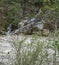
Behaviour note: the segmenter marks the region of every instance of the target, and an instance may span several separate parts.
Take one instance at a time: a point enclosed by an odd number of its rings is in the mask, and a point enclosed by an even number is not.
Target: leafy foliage
[[[4,22],[6,21],[6,25],[5,23],[6,27],[4,26],[1,27],[6,28],[10,23],[14,23],[16,25],[22,18],[27,17],[32,17],[37,13],[40,8],[42,9],[44,15],[44,12],[47,10],[53,10],[57,12],[58,10],[59,12],[59,0],[1,0],[0,3],[1,7],[0,5],[1,8],[2,6],[3,10],[1,9],[2,12],[4,12],[0,14],[2,15],[3,13],[2,19],[1,17],[0,21],[5,21]],[[4,20],[3,19],[3,17],[5,17]],[[7,23],[8,21],[8,25]],[[56,16],[57,16],[57,15],[56,14]],[[59,16],[59,15],[58,14],[58,16]],[[4,24],[4,23],[3,22],[3,24]]]
[[[20,21],[20,12],[19,14],[20,10],[20,4],[19,4],[15,2],[12,2],[14,3],[10,6],[9,6],[7,14],[7,20],[10,22],[16,23]]]

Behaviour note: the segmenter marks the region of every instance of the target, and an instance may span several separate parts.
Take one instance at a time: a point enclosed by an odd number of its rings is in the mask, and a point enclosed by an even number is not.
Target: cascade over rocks
[[[35,32],[41,31],[42,34],[45,35],[45,32],[48,32],[46,33],[47,36],[49,34],[49,31],[54,31],[55,30],[55,26],[57,26],[57,24],[55,25],[55,21],[51,21],[47,18],[50,17],[50,15],[51,14],[50,11],[48,11],[41,17],[41,15],[40,15],[42,11],[41,11],[41,9],[39,9],[39,12],[33,18],[29,19],[28,18],[24,20],[22,20],[18,24],[17,27],[13,27],[13,25],[10,24],[8,28],[10,29],[8,29],[8,34],[20,34],[20,33],[23,33],[23,34],[33,34]],[[47,17],[47,16],[49,16]],[[39,18],[39,19],[38,19]],[[18,27],[18,28],[17,28]],[[39,34],[40,34],[40,33]]]

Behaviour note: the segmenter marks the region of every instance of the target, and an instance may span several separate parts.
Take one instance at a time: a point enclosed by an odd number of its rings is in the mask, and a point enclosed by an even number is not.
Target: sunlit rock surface
[[[30,51],[30,46],[27,45],[31,44],[31,40],[34,39],[34,36],[31,36],[29,35],[30,36],[18,35],[18,36],[17,35],[0,36],[0,65],[14,65],[15,62],[16,60],[16,54],[15,53],[16,53],[16,49],[13,46],[12,44],[13,42],[16,42],[16,45],[17,45],[17,41],[20,41],[23,40],[24,38],[26,38],[23,45],[23,44],[20,52],[21,53],[21,56],[23,56],[24,52],[26,55],[28,54],[28,51]],[[36,37],[37,39],[35,40],[35,42],[37,41],[40,40],[41,43],[43,43],[43,47],[42,49],[44,54],[47,51],[48,54],[48,58],[49,58],[50,65],[53,65],[53,55],[55,52],[54,49],[50,48],[48,49],[46,47],[48,42],[49,43],[48,40],[49,38],[48,37]],[[31,53],[33,50],[36,49],[36,43],[33,43],[31,47]],[[58,57],[56,58],[57,59],[57,65],[59,65],[58,61],[59,62],[59,58]],[[50,42],[52,45],[53,41],[52,42],[53,38],[51,38],[51,42]],[[46,65],[46,63],[44,61],[42,65]],[[25,52],[27,52],[26,54]],[[58,56],[58,55],[57,55]],[[21,57],[22,58],[22,57]]]
[[[2,36],[4,37],[0,37],[0,62],[4,64],[1,65],[5,64],[3,65],[10,65],[14,62],[15,56],[15,51],[10,42],[11,41],[11,37],[9,36]]]

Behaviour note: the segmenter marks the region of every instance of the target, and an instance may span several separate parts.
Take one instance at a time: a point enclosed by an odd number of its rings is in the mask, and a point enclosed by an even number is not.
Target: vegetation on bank
[[[14,39],[13,38],[11,43],[12,46],[15,50],[15,56],[16,54],[15,58],[16,56],[15,61],[12,57],[12,59],[14,63],[10,65],[59,65],[59,59],[58,61],[59,57],[59,0],[0,0],[0,34],[6,34],[8,26],[11,24],[12,24],[11,30],[14,34],[15,31],[14,31],[15,29],[17,33],[18,30],[19,29],[21,29],[23,30],[21,30],[22,32],[25,31],[23,34],[24,34],[23,38],[21,40],[21,42],[18,37],[22,37],[20,36],[17,35],[19,35],[18,32],[16,36],[14,35],[15,37],[17,36],[17,39],[16,40]],[[35,17],[39,11],[40,9],[41,11],[40,15],[36,18],[36,19],[35,25],[28,26],[26,27],[27,23],[28,25],[28,20],[31,20],[33,18],[35,18]],[[44,29],[40,31],[38,28],[34,28],[32,27],[36,25],[36,24],[38,25],[37,21],[42,22],[42,21],[45,22],[44,25]],[[27,34],[31,34],[27,37],[26,36]],[[11,54],[8,51],[7,55]],[[29,25],[32,23],[30,21]],[[25,30],[23,29],[22,29],[23,28],[21,27],[25,28]],[[13,37],[13,35],[11,36]],[[6,41],[8,41],[7,39]],[[8,59],[10,59],[9,57]],[[10,40],[9,41],[10,43]]]
[[[58,21],[58,18],[59,18],[59,4],[58,3],[59,3],[59,1],[58,0],[35,0],[33,1],[33,0],[1,0],[0,3],[1,6],[0,6],[0,30],[7,31],[7,27],[10,25],[11,22],[16,29],[16,25],[17,27],[19,26],[17,25],[23,19],[23,20],[27,18],[31,18],[35,16],[41,7],[42,12],[41,15],[38,17],[39,19],[42,18],[43,15],[47,13],[48,15],[47,15],[47,18],[45,19],[45,21],[48,21],[51,22],[51,21],[54,21],[55,22],[57,20]],[[48,13],[46,11],[49,10],[49,12]],[[51,13],[50,14],[48,14],[51,11]],[[46,12],[46,13],[45,12]],[[52,13],[52,14],[51,14]],[[46,20],[47,19],[47,20]]]

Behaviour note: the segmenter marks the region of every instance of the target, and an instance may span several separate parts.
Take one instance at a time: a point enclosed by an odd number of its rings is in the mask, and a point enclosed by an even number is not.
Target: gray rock
[[[0,65],[6,65],[2,62],[0,62]]]
[[[6,35],[6,32],[1,30],[0,33],[2,35]]]
[[[41,22],[39,22],[35,24],[34,27],[35,27],[39,30],[43,30],[44,26],[45,25]]]

